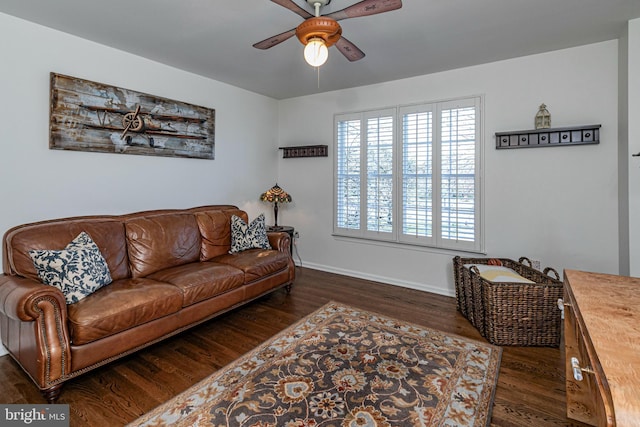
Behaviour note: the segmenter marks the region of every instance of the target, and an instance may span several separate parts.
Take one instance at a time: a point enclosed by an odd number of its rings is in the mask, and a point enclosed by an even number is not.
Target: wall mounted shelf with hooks
[[[563,146],[572,145],[599,144],[599,132],[601,124],[593,125],[565,127],[505,132],[496,132],[496,149],[518,148],[541,147]]]
[[[306,146],[300,146],[278,147],[283,150],[283,158],[315,157],[328,157],[328,145],[308,145]]]

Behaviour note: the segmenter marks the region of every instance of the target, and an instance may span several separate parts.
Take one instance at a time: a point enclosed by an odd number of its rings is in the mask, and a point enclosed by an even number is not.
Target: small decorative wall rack
[[[599,132],[601,125],[596,125],[578,126],[517,131],[505,132],[496,132],[496,149],[561,146],[574,145],[599,144]]]
[[[278,147],[283,150],[283,158],[315,157],[328,157],[328,145],[309,145],[307,146],[300,146]]]

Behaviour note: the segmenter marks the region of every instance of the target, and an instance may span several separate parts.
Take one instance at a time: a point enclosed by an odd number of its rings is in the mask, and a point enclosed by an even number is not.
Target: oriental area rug
[[[430,329],[330,301],[326,305],[222,369],[141,417],[129,426],[336,427],[449,426],[489,426],[501,355],[500,347]]]

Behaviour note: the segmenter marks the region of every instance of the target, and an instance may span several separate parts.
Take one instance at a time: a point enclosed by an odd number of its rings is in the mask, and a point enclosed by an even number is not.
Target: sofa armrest
[[[271,247],[276,250],[287,253],[291,256],[290,250],[290,246],[291,242],[289,234],[286,232],[275,231],[273,232],[267,232],[267,234]]]
[[[60,290],[33,280],[17,276],[0,275],[0,323],[2,327],[2,342],[9,352],[42,389],[50,387],[70,372],[70,342],[67,324],[67,308],[64,296]]]

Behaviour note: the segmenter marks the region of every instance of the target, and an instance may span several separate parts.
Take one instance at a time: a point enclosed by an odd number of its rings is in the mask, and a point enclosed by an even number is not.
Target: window
[[[480,97],[410,106],[361,113],[337,115],[335,119],[336,135],[335,217],[334,234],[339,235],[462,250],[481,251],[480,208],[480,154],[481,142]]]

